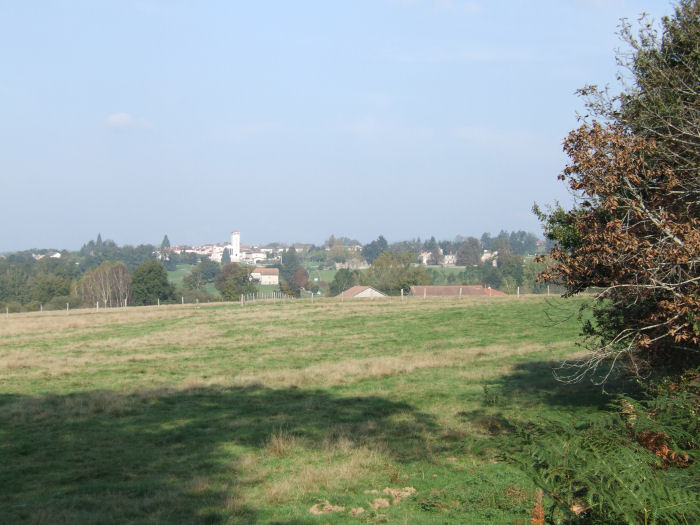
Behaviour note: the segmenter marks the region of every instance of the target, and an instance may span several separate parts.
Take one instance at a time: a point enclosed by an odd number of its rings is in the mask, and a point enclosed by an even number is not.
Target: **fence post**
[[[97,301],[96,304],[96,312],[100,311],[99,310],[99,301]]]
[[[157,304],[158,308],[160,305],[160,301],[158,297],[157,299]]]
[[[69,303],[66,303],[66,314],[68,314],[69,310]]]
[[[463,298],[462,297],[462,287],[460,287],[459,290],[459,299]]]
[[[517,287],[517,298],[521,297],[520,296],[520,287]]]
[[[184,305],[184,296],[181,296],[181,304]]]

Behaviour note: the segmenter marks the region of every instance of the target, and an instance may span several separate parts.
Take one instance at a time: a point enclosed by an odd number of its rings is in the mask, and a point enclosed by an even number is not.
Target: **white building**
[[[231,243],[229,247],[228,247],[230,255],[231,262],[241,262],[241,254],[240,235],[240,231],[233,231],[231,234]]]
[[[275,268],[263,268],[257,267],[251,272],[250,276],[252,279],[258,281],[262,285],[279,285],[279,269]]]
[[[445,254],[443,257],[443,265],[446,266],[452,266],[456,265],[457,255],[455,254]]]

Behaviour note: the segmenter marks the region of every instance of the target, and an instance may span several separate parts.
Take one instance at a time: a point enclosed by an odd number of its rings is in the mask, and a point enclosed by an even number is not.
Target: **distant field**
[[[182,264],[177,265],[177,270],[173,271],[168,271],[168,277],[169,281],[178,286],[182,284],[183,279],[196,265]]]
[[[575,352],[577,301],[528,297],[433,300],[393,298],[366,302],[327,300],[268,303],[149,307],[99,311],[50,312],[1,316],[0,330],[0,523],[278,523],[282,524],[367,523],[528,523],[537,488],[517,469],[501,459],[513,421],[537,420],[545,415],[574,418],[598,408],[606,399],[581,387],[562,387],[553,380],[550,369],[562,356]]]
[[[309,274],[309,279],[313,281],[315,278],[319,278],[321,282],[322,281],[330,284],[333,280],[337,270],[321,270],[312,269],[308,270]]]
[[[177,270],[173,271],[168,271],[168,280],[172,283],[177,286],[181,286],[183,279],[196,265],[182,264],[177,265]],[[219,297],[219,292],[216,288],[213,283],[209,283],[204,286],[204,290],[211,294],[215,297]]]

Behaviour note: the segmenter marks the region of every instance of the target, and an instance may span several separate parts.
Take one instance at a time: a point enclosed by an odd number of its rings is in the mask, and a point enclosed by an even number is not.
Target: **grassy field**
[[[501,457],[517,422],[550,417],[574,418],[598,409],[607,398],[583,387],[565,387],[553,381],[551,369],[562,357],[575,351],[577,301],[530,297],[451,300],[299,301],[295,302],[130,308],[126,310],[51,312],[2,316],[0,329],[0,523],[276,523],[280,524],[369,523],[528,523],[536,489],[527,476]]]
[[[168,271],[168,280],[176,286],[180,287],[182,284],[183,278],[197,265],[179,264],[176,270],[172,271]],[[219,293],[213,283],[208,283],[203,287],[204,291],[205,291],[218,298],[219,297]]]

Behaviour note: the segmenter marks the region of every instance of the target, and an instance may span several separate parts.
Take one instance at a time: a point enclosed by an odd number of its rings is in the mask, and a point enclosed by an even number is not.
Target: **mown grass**
[[[552,380],[551,368],[564,356],[575,352],[577,302],[532,297],[447,300],[306,301],[269,303],[155,307],[100,311],[11,315],[0,322],[0,522],[69,523],[528,523],[536,490],[529,478],[502,458],[514,422],[557,416],[575,417],[599,409],[607,398],[584,387],[565,387]],[[394,489],[415,488],[402,497]]]

